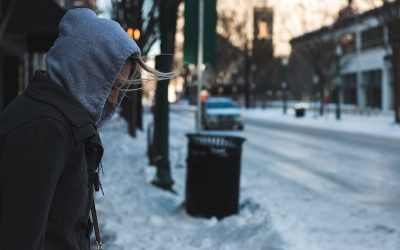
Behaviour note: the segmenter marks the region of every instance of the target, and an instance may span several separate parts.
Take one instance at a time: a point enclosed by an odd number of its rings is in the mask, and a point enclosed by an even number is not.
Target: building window
[[[355,33],[349,33],[342,36],[341,35],[340,42],[341,46],[343,51],[343,53],[347,54],[348,53],[352,53],[356,51],[356,37]]]
[[[362,83],[364,87],[371,86],[381,86],[382,71],[380,69],[378,70],[371,70],[362,72]]]
[[[362,50],[367,49],[384,46],[384,31],[382,26],[378,26],[378,27],[371,28],[366,30],[361,33],[362,45]]]
[[[257,39],[267,39],[271,38],[269,36],[269,32],[268,25],[266,21],[261,21],[263,20],[259,21],[258,22],[258,34]]]
[[[380,70],[372,70],[368,71],[362,72],[362,85],[365,91],[366,96],[367,106],[375,108],[381,108],[381,104],[382,90],[381,88],[382,84],[381,85],[382,77],[382,71]]]
[[[357,74],[355,73],[351,73],[349,74],[344,74],[342,77],[342,86],[343,102],[346,104],[357,104]]]

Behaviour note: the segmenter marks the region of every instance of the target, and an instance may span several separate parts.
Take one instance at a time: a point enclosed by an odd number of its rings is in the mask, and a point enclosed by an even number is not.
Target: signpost
[[[204,84],[204,75],[205,63],[215,64],[216,50],[216,0],[185,0],[185,30],[184,59],[185,63],[197,64],[197,99],[196,130],[197,132],[201,131],[201,101],[200,94],[202,87]]]

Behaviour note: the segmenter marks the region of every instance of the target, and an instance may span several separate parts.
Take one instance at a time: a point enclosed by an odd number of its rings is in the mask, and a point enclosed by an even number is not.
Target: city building
[[[374,108],[386,111],[393,109],[395,92],[392,77],[391,64],[389,59],[391,51],[389,41],[394,31],[389,29],[381,13],[383,7],[379,7],[360,14],[354,13],[350,5],[340,12],[338,20],[333,24],[295,38],[291,40],[292,51],[289,70],[290,70],[289,84],[299,97],[307,99],[319,98],[324,99],[335,99],[338,94],[340,101],[350,107],[357,108]],[[385,7],[398,8],[394,3]]]
[[[277,90],[276,74],[276,70],[274,57],[273,36],[273,9],[263,6],[254,6],[253,11],[253,35],[251,56],[249,56],[248,67],[251,72],[249,76],[250,93],[249,94],[252,100],[253,105],[260,100],[264,106],[266,102],[272,98],[271,94],[267,94],[274,90],[275,94]]]

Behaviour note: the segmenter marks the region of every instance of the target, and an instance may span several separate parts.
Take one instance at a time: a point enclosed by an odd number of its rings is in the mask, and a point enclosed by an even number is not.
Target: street
[[[248,138],[245,146],[244,165],[253,158],[259,156],[259,160],[265,163],[265,168],[313,191],[328,196],[335,196],[340,192],[340,198],[355,203],[374,206],[386,212],[395,212],[400,206],[400,157],[398,153],[400,149],[400,141],[361,135],[345,134],[338,132],[302,128],[270,122],[251,120],[247,120],[247,128],[244,137]]]
[[[398,211],[400,204],[400,144],[398,140],[308,128],[286,125],[271,121],[248,119],[245,123],[245,132],[227,131],[210,132],[218,134],[232,134],[245,137],[242,158],[241,201],[251,201],[261,207],[268,207],[275,221],[275,227],[281,234],[284,242],[299,242],[295,239],[304,236],[309,245],[315,244],[316,249],[391,249],[390,246],[399,242],[400,218]],[[172,112],[171,117],[171,139],[174,144],[174,138],[181,138],[178,134],[190,130],[193,125],[193,114],[188,112]],[[287,225],[288,218],[294,223]]]

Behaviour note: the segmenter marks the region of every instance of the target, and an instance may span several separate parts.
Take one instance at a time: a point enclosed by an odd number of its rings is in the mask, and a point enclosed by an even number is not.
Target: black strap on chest
[[[90,178],[89,180],[94,186],[96,192],[101,189],[103,192],[101,185],[99,177],[98,165],[100,164],[101,159],[103,152],[103,150],[99,136],[98,137],[98,133],[97,136],[93,136],[89,138],[89,139],[85,141],[86,154],[88,161],[88,170],[90,174]],[[97,250],[103,250],[102,246],[103,242],[101,240],[100,232],[95,204],[94,197],[91,207],[91,212],[95,234],[96,242],[97,246]],[[94,127],[89,127],[92,129]]]
[[[95,202],[93,198],[93,202],[91,207],[91,211],[92,217],[95,233],[96,242],[97,246],[97,250],[101,250],[103,249],[102,247],[103,241],[102,243],[100,233],[99,226],[97,218],[97,214],[95,206]]]

